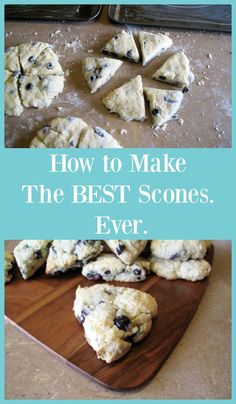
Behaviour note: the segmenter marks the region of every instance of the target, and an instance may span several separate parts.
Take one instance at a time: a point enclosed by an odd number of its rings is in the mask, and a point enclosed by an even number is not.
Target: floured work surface
[[[51,43],[54,51],[59,54],[59,60],[65,72],[69,68],[70,74],[66,78],[65,86],[62,94],[48,108],[40,109],[25,109],[21,117],[5,117],[5,147],[28,147],[37,130],[47,124],[55,117],[72,115],[80,117],[89,125],[102,127],[111,133],[123,147],[231,147],[231,34],[183,30],[121,25],[113,24],[109,21],[107,14],[107,7],[103,7],[103,12],[95,22],[76,23],[16,22],[6,21],[5,48],[30,41],[39,41]],[[191,67],[196,77],[188,93],[184,94],[184,99],[178,113],[180,120],[168,122],[165,130],[154,131],[147,107],[146,110],[147,119],[143,122],[134,122],[128,123],[120,119],[118,115],[109,113],[101,101],[108,93],[138,74],[142,74],[144,87],[166,88],[168,86],[151,78],[156,69],[166,60],[169,55],[181,49],[185,51],[190,60]],[[114,77],[107,84],[91,96],[81,72],[81,61],[85,57],[102,55],[101,49],[109,39],[122,29],[128,29],[134,32],[142,29],[152,32],[168,32],[173,42],[173,46],[167,51],[144,67],[142,65],[125,61]]]
[[[204,293],[208,283],[207,278],[200,282],[174,281],[168,281],[151,274],[146,281],[136,283],[112,282],[113,285],[132,287],[149,293],[156,298],[159,306],[157,318],[153,320],[152,329],[146,338],[133,346],[130,352],[121,359],[109,365],[97,358],[95,353],[85,340],[83,328],[75,317],[72,311],[73,303],[77,286],[90,286],[96,283],[86,279],[81,275],[79,270],[55,277],[45,275],[43,269],[27,281],[22,280],[18,270],[15,274],[14,280],[5,286],[5,315],[15,325],[19,327],[63,359],[70,365],[82,371],[100,383],[112,389],[132,389],[140,386],[149,381],[158,371],[178,342],[192,318]],[[213,248],[207,254],[206,259],[212,262],[213,256]],[[7,242],[6,248],[11,250],[17,242]]]

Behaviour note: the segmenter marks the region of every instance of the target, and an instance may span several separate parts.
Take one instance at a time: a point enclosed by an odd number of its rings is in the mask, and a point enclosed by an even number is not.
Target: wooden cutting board
[[[124,390],[137,388],[150,380],[158,371],[173,350],[189,324],[196,310],[208,284],[208,279],[194,283],[179,280],[175,281],[168,281],[151,274],[145,282],[137,283],[130,283],[112,282],[116,285],[133,287],[152,294],[157,300],[159,307],[158,317],[154,320],[151,332],[144,340],[134,345],[129,353],[122,359],[112,364],[107,364],[97,358],[95,353],[85,340],[83,328],[73,314],[72,309],[76,289],[78,285],[85,286],[90,286],[95,283],[84,278],[80,273],[75,271],[56,277],[51,278],[45,275],[43,270],[28,281],[23,280],[16,270],[14,281],[5,286],[5,314],[12,324],[16,326],[64,360],[68,364],[79,370],[109,388],[117,390]],[[213,255],[213,249],[208,252],[207,259],[212,263]]]

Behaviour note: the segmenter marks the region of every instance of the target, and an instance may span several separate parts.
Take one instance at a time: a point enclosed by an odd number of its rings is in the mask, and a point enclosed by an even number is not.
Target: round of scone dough
[[[13,254],[7,251],[5,251],[4,258],[4,280],[5,284],[10,282],[11,281],[13,276],[12,271],[15,260]]]
[[[145,248],[147,244],[147,240],[104,240],[114,254],[123,262],[128,265],[129,265],[133,264],[136,259],[141,253]]]
[[[158,307],[155,299],[149,294],[132,288],[118,287],[106,284],[98,284],[93,286],[84,288],[78,287],[76,293],[76,298],[74,302],[74,313],[77,319],[83,324],[86,340],[96,352],[98,358],[110,363],[123,357],[132,347],[132,342],[136,343],[144,338],[151,330],[152,320],[157,314]]]
[[[94,258],[102,252],[103,248],[101,241],[97,240],[54,240],[50,249],[49,254],[47,261],[46,268],[46,274],[53,275],[59,272],[66,272],[70,269],[75,268],[81,268],[85,264],[91,259]]]
[[[205,256],[207,248],[204,240],[152,240],[151,245],[151,251],[152,255],[158,258],[174,260],[178,260],[185,261],[191,259],[201,259]]]
[[[10,116],[19,116],[23,111],[25,107],[30,107],[41,108],[49,106],[54,98],[58,96],[63,91],[64,83],[64,74],[57,56],[48,43],[36,42],[30,42],[17,46],[8,48],[5,52],[5,113]]]
[[[207,261],[203,259],[195,260],[192,259],[188,261],[173,260],[161,259],[153,257],[151,259],[151,271],[157,275],[166,279],[171,280],[181,279],[191,281],[193,282],[201,280],[208,276],[211,270],[211,266]]]
[[[104,253],[94,260],[83,266],[82,274],[90,280],[118,281],[129,282],[137,282],[145,280],[147,273],[150,269],[150,262],[144,259],[137,258],[132,265],[126,265],[118,258],[115,255],[107,253],[107,254]]]

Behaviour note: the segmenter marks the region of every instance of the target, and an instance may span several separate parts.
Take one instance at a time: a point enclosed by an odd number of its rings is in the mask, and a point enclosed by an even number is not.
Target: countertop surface
[[[23,21],[7,21],[5,25],[5,48],[29,41],[40,41],[50,43],[57,54],[65,72],[70,72],[66,77],[64,92],[47,108],[40,109],[26,108],[20,117],[5,117],[5,147],[28,147],[37,130],[45,125],[58,116],[74,115],[83,118],[89,125],[102,127],[112,134],[120,143],[124,147],[231,147],[231,34],[177,29],[113,24],[109,20],[107,14],[107,7],[103,7],[102,13],[96,21],[82,23]],[[185,95],[178,115],[179,119],[168,123],[165,130],[154,130],[148,111],[146,111],[147,119],[143,122],[134,122],[128,123],[121,120],[117,114],[110,114],[101,101],[108,93],[136,75],[141,74],[145,86],[160,88],[170,88],[164,83],[158,82],[151,78],[156,69],[172,54],[183,49],[190,59],[191,67],[195,75],[195,80],[190,89]],[[141,65],[125,61],[114,77],[92,96],[81,74],[81,61],[85,57],[102,55],[101,50],[107,41],[123,28],[130,30],[134,33],[143,29],[154,33],[163,32],[169,34],[173,41],[173,46],[158,58],[156,58],[145,67]]]
[[[214,241],[215,252],[212,272],[206,292],[190,325],[175,349],[156,376],[146,386],[131,392],[115,392],[105,388],[93,381],[89,380],[86,376],[71,368],[21,332],[15,328],[6,321],[5,354],[5,399],[230,399],[231,395],[231,241]]]

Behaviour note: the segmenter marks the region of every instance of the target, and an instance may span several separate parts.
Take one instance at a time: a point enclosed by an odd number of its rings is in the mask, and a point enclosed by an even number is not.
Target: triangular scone
[[[138,34],[140,46],[141,47],[142,59],[142,65],[144,66],[151,61],[151,60],[160,55],[172,45],[172,41],[167,35],[161,34],[155,34],[148,32],[144,31],[140,31]]]
[[[116,89],[110,93],[102,100],[104,104],[111,112],[118,113],[122,119],[128,122],[135,120],[141,121],[145,119],[145,105],[144,101],[143,92],[142,80],[140,74],[120,87]]]
[[[118,56],[116,57],[126,58],[131,61],[138,63],[139,61],[139,53],[132,33],[124,30],[121,31],[121,32],[117,34],[108,42],[107,43],[103,49],[103,52],[108,54]]]
[[[37,59],[44,49],[48,47],[49,45],[50,44],[39,42],[33,42],[35,43],[29,42],[31,43],[27,43],[19,45],[18,49],[20,62],[22,69],[24,73],[28,73],[28,69],[29,71],[34,64],[35,64]]]
[[[91,57],[89,58],[85,58],[82,64],[82,69],[84,77],[91,91],[91,94],[95,93],[95,92],[112,78],[117,70],[122,64],[123,62],[119,60],[103,57]]]
[[[4,256],[4,282],[5,284],[10,282],[11,281],[13,277],[13,273],[12,272],[15,261],[13,254],[7,251],[5,251]]]
[[[87,127],[82,130],[81,135],[79,141],[78,148],[121,148],[121,147],[118,142],[114,139],[112,135],[107,132],[103,129],[99,127],[91,128],[93,127]]]
[[[90,280],[97,280],[112,281],[137,282],[142,281],[146,279],[146,275],[150,268],[150,262],[144,259],[136,259],[132,265],[126,265],[118,258],[114,254],[108,253],[104,253],[99,256],[96,260],[90,262],[83,267],[82,274]]]
[[[151,113],[152,120],[155,125],[159,126],[171,119],[174,114],[176,113],[180,106],[183,98],[183,94],[181,91],[167,90],[162,90],[154,88],[144,88],[144,94]]]
[[[18,47],[17,46],[15,47],[9,47],[5,52],[5,69],[13,73],[19,74],[21,70],[20,64],[18,51]]]
[[[143,339],[150,331],[152,326],[152,319],[157,316],[158,307],[155,298],[149,294],[135,289],[123,287],[117,287],[106,284],[99,284],[89,287],[82,288],[79,286],[76,292],[76,298],[74,302],[74,314],[84,327],[85,337],[90,346],[95,350],[98,358],[110,363],[119,359],[125,355],[132,348],[132,343],[136,343]]]
[[[190,67],[189,60],[185,54],[182,51],[175,54],[168,58],[164,64],[154,73],[153,78],[160,81],[166,82],[175,86],[182,88],[184,92],[188,91],[188,86],[193,82],[194,78],[194,74],[190,71]]]
[[[91,259],[95,257],[102,252],[103,248],[101,241],[97,240],[96,241],[90,240],[54,240],[52,245],[50,249],[46,267],[46,274],[53,275],[58,272],[66,272],[70,269],[75,268],[81,268],[85,264]]]
[[[15,247],[14,251],[14,255],[22,276],[25,280],[34,275],[45,263],[47,259],[52,240],[23,240]]]
[[[6,115],[11,116],[19,116],[23,112],[23,108],[21,100],[19,96],[18,87],[18,78],[13,75],[9,75],[9,73],[6,73],[5,76],[6,80],[5,81],[5,111]]]
[[[169,280],[183,279],[194,282],[199,281],[203,279],[208,276],[211,271],[211,267],[209,263],[204,259],[194,260],[192,259],[187,261],[173,260],[162,259],[153,257],[151,259],[151,270],[157,275],[165,278]]]
[[[105,242],[116,256],[122,261],[126,264],[129,265],[133,264],[136,259],[141,253],[145,248],[147,244],[147,240],[105,240]]]
[[[52,49],[48,45],[42,52],[39,56],[34,64],[28,69],[27,74],[48,75],[53,75],[57,74],[59,75],[63,75],[63,71],[57,56]]]
[[[30,147],[35,148],[77,148],[78,144],[82,131],[87,125],[82,119],[75,117],[69,117],[63,118],[58,118],[54,119],[51,123],[38,131],[36,136],[31,142]]]

